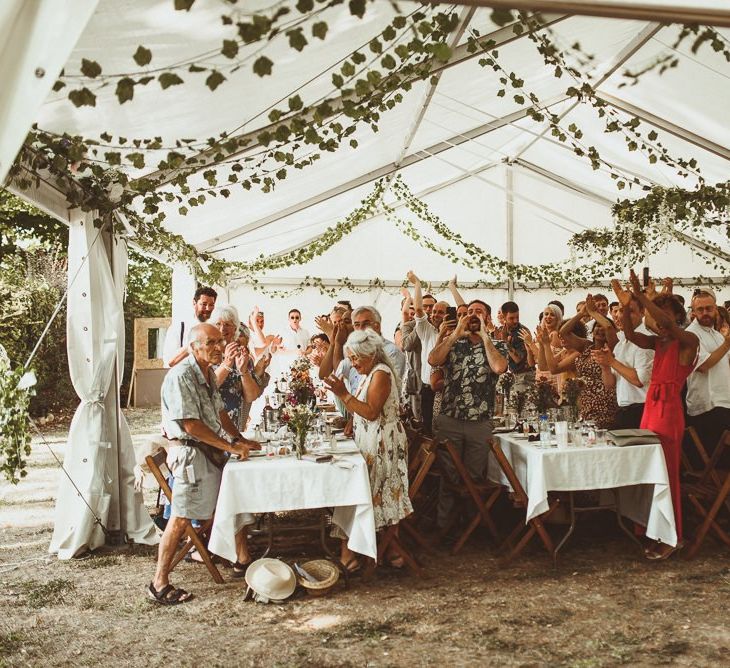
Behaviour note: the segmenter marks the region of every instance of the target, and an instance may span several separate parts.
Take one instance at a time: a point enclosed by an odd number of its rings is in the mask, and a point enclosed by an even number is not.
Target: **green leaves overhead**
[[[212,91],[216,90],[220,84],[224,82],[226,79],[219,71],[215,70],[208,76],[205,83],[210,89]]]
[[[140,66],[144,66],[149,64],[152,59],[152,54],[151,50],[140,45],[137,49],[133,56],[134,61]]]
[[[68,96],[70,100],[76,107],[87,106],[96,106],[96,95],[87,88],[71,90]]]
[[[260,56],[254,63],[253,70],[258,76],[262,77],[266,76],[271,75],[273,66],[273,62],[269,58],[265,56]]]
[[[311,32],[313,36],[321,40],[325,39],[328,31],[328,27],[327,23],[323,21],[313,23]]]
[[[238,41],[227,39],[223,41],[223,46],[221,52],[224,56],[230,59],[234,58],[238,55],[239,49]]]
[[[163,90],[168,88],[172,86],[179,85],[183,84],[184,82],[178,75],[173,72],[164,72],[158,76],[158,80],[160,85]]]
[[[302,27],[296,29],[287,31],[286,35],[289,41],[289,45],[297,51],[301,52],[308,43],[307,39],[304,35]]]
[[[84,76],[91,78],[95,78],[101,75],[102,69],[100,65],[96,61],[92,61],[85,58],[83,58],[81,62],[81,71]]]
[[[120,104],[122,104],[134,98],[134,87],[135,83],[134,80],[128,77],[124,77],[117,82],[115,93]]]

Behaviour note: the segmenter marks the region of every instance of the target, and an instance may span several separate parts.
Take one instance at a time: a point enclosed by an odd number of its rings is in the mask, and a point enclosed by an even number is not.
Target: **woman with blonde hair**
[[[335,375],[330,375],[325,381],[326,385],[344,404],[348,411],[354,415],[355,440],[367,464],[373,501],[376,531],[398,523],[412,512],[408,491],[407,438],[399,418],[399,395],[400,379],[383,347],[383,338],[372,329],[352,331],[344,346],[344,352],[362,379],[354,395],[348,392],[343,381]],[[358,570],[360,565],[355,554],[348,548],[346,538],[337,531],[337,537],[342,538],[341,559],[344,566],[351,572]],[[390,565],[397,568],[404,566],[402,557],[390,551],[386,556]]]

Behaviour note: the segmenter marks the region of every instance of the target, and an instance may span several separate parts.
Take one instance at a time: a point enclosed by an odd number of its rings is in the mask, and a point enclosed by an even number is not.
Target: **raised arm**
[[[442,328],[439,333],[439,339],[434,347],[429,354],[428,359],[428,363],[432,366],[442,366],[445,362],[451,349],[458,339],[466,335],[466,330],[469,318],[469,316],[465,315],[460,318],[456,328],[451,333],[447,334],[446,328]]]
[[[690,348],[696,348],[698,345],[698,339],[692,332],[688,332],[681,327],[669,316],[660,308],[655,305],[653,301],[646,296],[641,289],[638,278],[633,269],[631,269],[630,278],[632,293],[653,317],[657,324],[661,325],[669,331],[670,337],[678,340],[683,347]]]
[[[423,317],[425,313],[423,306],[422,289],[420,281],[413,271],[409,269],[407,276],[408,280],[414,287],[413,303],[416,317]]]
[[[546,369],[540,370],[549,370],[551,374],[555,375],[567,371],[574,371],[575,367],[574,362],[579,354],[576,350],[568,353],[560,360],[556,360],[551,348],[548,330],[543,327],[540,331],[540,352],[544,356]]]
[[[463,298],[459,292],[457,288],[457,277],[456,275],[448,282],[448,288],[452,296],[457,307],[466,304],[465,300]]]
[[[632,295],[630,291],[622,288],[618,279],[612,279],[611,284],[615,294],[623,309],[622,322],[624,334],[627,339],[639,347],[645,349],[654,349],[656,337],[635,331],[631,321],[630,306]]]
[[[366,401],[360,401],[348,392],[342,379],[331,374],[325,381],[326,387],[340,399],[350,413],[355,413],[371,421],[379,417],[390,392],[392,380],[390,374],[384,371],[376,371],[373,375],[368,388]]]
[[[580,337],[573,333],[574,328],[580,320],[588,314],[584,305],[574,316],[563,324],[559,332],[560,336],[569,347],[580,352],[582,352],[591,346],[592,342],[585,338]]]
[[[508,366],[507,360],[498,350],[494,345],[487,329],[485,320],[480,316],[481,327],[479,333],[485,348],[485,351],[488,363],[492,371],[497,374],[502,374],[507,370]]]
[[[601,313],[596,310],[593,296],[589,293],[586,298],[585,308],[587,313],[604,329],[607,343],[612,351],[618,342],[618,338],[615,324]]]
[[[702,373],[706,373],[724,358],[725,354],[730,350],[730,327],[726,323],[720,331],[724,338],[724,340],[709,356],[696,370]]]

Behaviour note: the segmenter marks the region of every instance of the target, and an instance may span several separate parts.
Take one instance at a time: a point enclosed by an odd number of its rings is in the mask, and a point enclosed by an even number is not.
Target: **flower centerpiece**
[[[306,357],[300,357],[291,365],[288,383],[288,392],[285,405],[281,413],[281,419],[294,435],[295,451],[298,459],[306,453],[306,438],[307,434],[314,424],[317,418],[317,413],[313,408],[316,401],[315,389],[310,373],[311,364]]]
[[[546,415],[551,408],[557,408],[559,398],[556,390],[552,383],[547,378],[538,378],[530,389],[529,394],[530,401],[535,407],[539,415]]]
[[[570,421],[575,422],[578,420],[579,412],[579,402],[580,396],[585,386],[584,380],[579,378],[570,378],[565,381],[562,388],[561,397],[561,407],[567,407],[570,415]]]
[[[287,406],[282,412],[281,420],[286,423],[288,428],[294,435],[294,439],[295,451],[297,458],[301,459],[306,452],[306,435],[314,424],[318,414],[306,404],[297,404],[292,406]]]

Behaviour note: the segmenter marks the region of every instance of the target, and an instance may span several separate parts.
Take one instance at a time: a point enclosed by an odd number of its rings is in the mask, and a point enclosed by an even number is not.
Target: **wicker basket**
[[[310,596],[324,596],[333,588],[339,579],[339,571],[336,565],[329,561],[324,559],[318,559],[305,562],[300,566],[309,573],[318,582],[311,582],[297,575],[298,583],[305,588]]]

